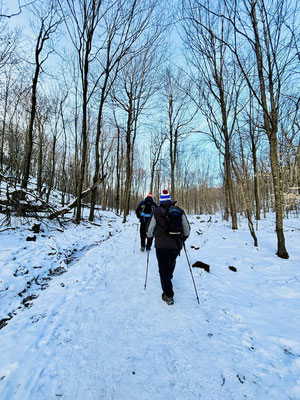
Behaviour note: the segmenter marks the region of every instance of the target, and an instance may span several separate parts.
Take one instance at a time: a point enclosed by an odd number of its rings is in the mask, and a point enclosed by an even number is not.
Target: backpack
[[[183,231],[182,220],[183,210],[176,206],[170,206],[167,211],[166,218],[166,230],[167,234],[171,237],[176,238],[182,237]]]
[[[140,216],[144,218],[150,218],[151,215],[154,208],[153,202],[151,200],[147,200],[147,198],[141,208],[141,211]]]

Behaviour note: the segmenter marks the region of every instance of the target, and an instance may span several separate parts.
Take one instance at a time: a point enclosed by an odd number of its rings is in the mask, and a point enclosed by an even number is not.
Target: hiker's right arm
[[[138,206],[135,212],[138,219],[139,218],[140,218],[141,209],[142,203],[142,201]]]

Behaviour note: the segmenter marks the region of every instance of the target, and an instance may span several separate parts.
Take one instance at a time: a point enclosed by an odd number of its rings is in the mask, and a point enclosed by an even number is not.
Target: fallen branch
[[[51,214],[50,213],[49,219],[51,220],[58,217],[58,216],[62,216],[76,207],[77,203],[77,198],[75,198],[75,200],[70,203],[65,207]],[[106,174],[98,180],[94,185],[85,191],[81,193],[81,199],[85,197],[101,183],[102,183],[106,176]]]
[[[2,230],[0,230],[0,234],[1,233],[7,230],[14,230],[17,228],[13,227],[8,227]]]
[[[19,217],[22,217],[26,218],[30,217],[34,218],[38,220],[45,214],[49,214],[54,212],[55,208],[46,202],[40,197],[31,190],[16,189],[14,185],[14,190],[11,190],[15,182],[9,182],[10,178],[4,177],[0,172],[0,177],[7,181],[6,195],[6,199],[0,199],[0,209],[3,214],[6,214],[8,220],[10,220],[11,215],[15,215]]]

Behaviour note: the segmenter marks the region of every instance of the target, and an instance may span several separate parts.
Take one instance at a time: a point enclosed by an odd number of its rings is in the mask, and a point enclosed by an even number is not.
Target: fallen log
[[[77,198],[74,198],[76,199],[63,208],[49,215],[49,219],[51,220],[60,216],[62,216],[71,210],[76,207],[77,203]],[[106,174],[98,180],[93,186],[81,193],[81,199],[85,197],[90,193],[101,183],[102,183],[106,176]]]

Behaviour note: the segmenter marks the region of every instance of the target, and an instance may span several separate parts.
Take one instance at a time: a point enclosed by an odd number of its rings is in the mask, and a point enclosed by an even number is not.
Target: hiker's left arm
[[[182,215],[182,222],[183,232],[183,236],[187,238],[190,234],[190,225],[184,212]]]
[[[156,225],[156,220],[154,216],[154,215],[153,213],[148,224],[147,228],[146,235],[148,238],[152,238],[154,234],[154,230]]]

